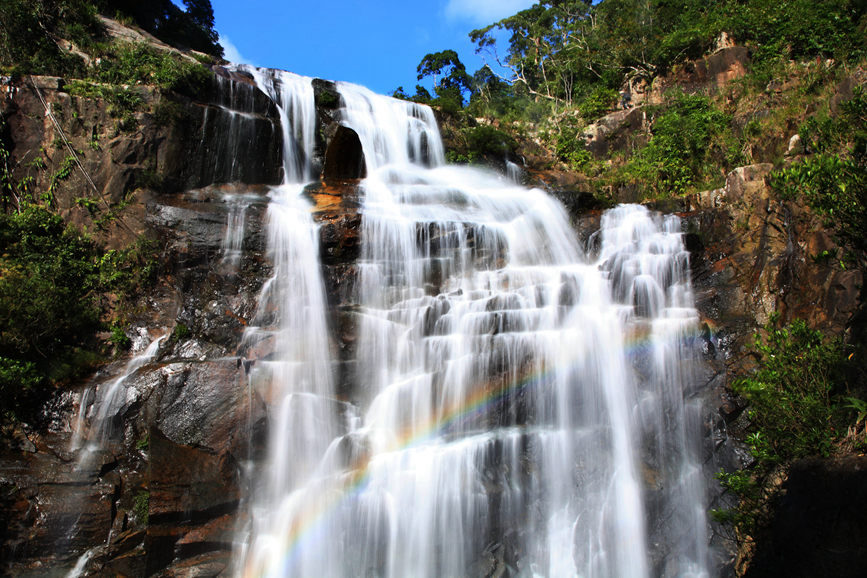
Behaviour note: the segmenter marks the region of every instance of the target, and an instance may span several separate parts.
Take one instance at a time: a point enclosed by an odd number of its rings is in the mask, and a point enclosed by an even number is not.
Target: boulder
[[[597,158],[605,158],[613,152],[627,150],[647,139],[647,121],[646,114],[640,106],[614,112],[599,119],[585,129],[583,136],[586,148]]]

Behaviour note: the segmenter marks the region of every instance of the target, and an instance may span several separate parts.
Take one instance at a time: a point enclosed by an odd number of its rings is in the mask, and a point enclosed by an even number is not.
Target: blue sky
[[[212,0],[215,16],[215,24],[229,60],[239,60],[259,66],[285,69],[303,75],[360,83],[379,93],[389,93],[401,85],[410,93],[414,92],[417,65],[426,54],[450,48],[456,50],[470,73],[483,65],[467,35],[471,30],[485,26],[534,4],[536,0],[245,0]]]

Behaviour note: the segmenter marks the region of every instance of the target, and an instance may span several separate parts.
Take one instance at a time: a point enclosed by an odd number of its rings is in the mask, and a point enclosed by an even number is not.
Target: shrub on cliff
[[[857,86],[851,98],[841,104],[837,117],[822,115],[809,119],[800,130],[801,136],[809,151],[816,154],[771,174],[771,184],[783,199],[804,202],[825,219],[825,225],[835,231],[839,242],[861,264],[867,263],[867,91]]]
[[[55,385],[81,374],[102,358],[102,346],[96,338],[96,332],[105,327],[103,319],[122,317],[124,312],[117,309],[131,308],[134,296],[153,282],[156,275],[155,243],[142,239],[125,249],[104,251],[87,236],[65,222],[47,208],[22,200],[13,214],[0,213],[0,399],[2,403],[1,419],[12,417],[29,419]],[[113,294],[114,309],[108,307],[107,294]]]
[[[211,77],[211,73],[202,64],[181,58],[174,54],[154,49],[144,43],[111,43],[102,52],[103,57],[92,73],[97,80],[115,85],[134,84],[144,84],[155,85],[163,89],[194,96],[205,86]]]
[[[0,4],[0,67],[13,74],[73,75],[81,75],[84,71],[84,63],[81,58],[67,51],[68,46],[62,46],[61,39],[74,42],[79,45],[85,45],[94,37],[100,35],[101,29],[93,3],[82,0],[3,0]]]
[[[720,110],[705,96],[697,94],[680,94],[673,97],[657,114],[651,128],[652,137],[647,146],[639,150],[623,169],[623,177],[636,180],[655,192],[657,196],[680,195],[701,186],[713,185],[722,180],[725,172],[735,167],[740,160],[740,147],[731,130],[731,117]]]
[[[86,359],[95,333],[99,326],[99,311],[95,292],[98,282],[97,252],[92,242],[72,228],[67,227],[60,217],[39,206],[23,204],[20,212],[0,215],[0,393],[6,409],[14,412],[27,411],[29,405],[42,397],[41,389],[53,382],[71,377]]]
[[[751,468],[730,473],[721,472],[718,476],[723,486],[740,497],[739,506],[732,510],[713,512],[718,520],[732,523],[745,535],[752,535],[769,519],[776,490],[774,480],[781,468],[785,470],[794,460],[815,456],[829,456],[834,452],[835,444],[846,435],[848,425],[852,424],[851,393],[846,377],[851,363],[846,354],[848,348],[839,340],[828,340],[820,332],[809,328],[803,320],[796,320],[786,326],[778,326],[778,316],[774,316],[761,335],[756,335],[751,349],[757,363],[755,370],[735,380],[731,388],[748,402],[749,427],[746,441],[755,460]]]

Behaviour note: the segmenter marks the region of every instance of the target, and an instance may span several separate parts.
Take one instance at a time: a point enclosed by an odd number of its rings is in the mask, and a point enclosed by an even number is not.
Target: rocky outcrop
[[[665,91],[676,88],[688,93],[716,91],[726,86],[733,81],[745,75],[750,64],[750,56],[749,49],[743,46],[724,45],[713,53],[700,59],[685,62],[677,66],[666,75],[655,78],[652,82],[642,81],[632,82],[629,88],[632,95],[632,101],[635,105],[646,104],[654,105],[663,103]]]
[[[743,468],[753,462],[749,452],[733,436],[743,436],[748,421],[743,401],[731,395],[726,388],[732,378],[751,368],[754,362],[746,349],[752,337],[777,311],[783,324],[799,317],[830,335],[846,335],[856,312],[861,308],[862,272],[841,267],[838,260],[825,258],[825,251],[836,251],[832,233],[824,228],[820,218],[803,205],[781,200],[766,183],[773,166],[768,164],[740,167],[729,174],[724,188],[700,193],[689,198],[684,205],[673,204],[668,210],[682,210],[696,299],[702,322],[704,356],[710,379],[705,402],[715,450],[706,458],[728,472]],[[733,540],[725,528],[714,525],[716,542],[732,553]],[[736,505],[736,498],[722,493],[712,508],[729,508]],[[795,550],[771,546],[771,551],[790,553]],[[777,575],[779,567],[773,565],[774,570],[761,575]],[[779,523],[781,529],[787,524],[785,514]],[[734,567],[732,558],[727,564]]]
[[[0,113],[8,127],[6,138],[14,169],[13,176],[34,191],[44,191],[50,201],[71,222],[91,230],[107,231],[106,237],[121,245],[145,229],[142,201],[135,198],[143,189],[167,194],[222,182],[280,183],[281,152],[279,118],[273,104],[256,88],[216,75],[195,100],[149,87],[114,87],[106,85],[70,84],[55,77],[25,77],[0,104]],[[76,96],[88,88],[99,91],[127,91],[141,103],[128,109],[92,97]]]
[[[618,151],[629,150],[646,143],[649,138],[648,130],[649,126],[645,111],[641,107],[615,111],[599,119],[585,129],[583,135],[585,148],[597,158],[607,158],[610,154]]]
[[[779,312],[783,323],[795,318],[804,319],[812,326],[833,334],[842,334],[859,305],[862,274],[859,270],[841,267],[838,259],[830,257],[837,250],[832,233],[825,229],[821,219],[802,204],[784,201],[772,192],[766,180],[773,166],[765,164],[738,168],[728,174],[725,188],[696,194],[689,201],[690,225],[697,236],[696,241],[703,249],[693,279],[700,291],[699,304],[722,326],[754,329],[767,323],[772,313]]]

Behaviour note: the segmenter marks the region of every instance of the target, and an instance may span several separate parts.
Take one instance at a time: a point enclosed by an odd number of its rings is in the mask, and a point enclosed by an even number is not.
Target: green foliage
[[[843,60],[855,58],[863,54],[865,46],[864,24],[865,4],[858,0],[791,0],[787,2],[768,2],[761,0],[750,0],[740,3],[722,18],[722,25],[739,41],[754,45],[757,49],[754,57],[758,60],[774,59],[781,55],[797,59],[816,57],[834,57]]]
[[[506,158],[509,153],[513,152],[518,145],[513,138],[504,132],[489,125],[482,124],[462,131],[467,141],[468,156],[472,162],[486,158],[500,161]]]
[[[9,413],[5,417],[27,418],[51,390],[52,385],[73,377],[88,369],[97,358],[98,344],[94,335],[102,326],[100,319],[105,312],[105,295],[110,292],[116,294],[121,305],[129,301],[156,278],[156,243],[142,239],[127,249],[103,252],[86,236],[64,223],[63,219],[44,207],[22,202],[17,213],[0,214],[0,394]],[[114,327],[111,341],[122,347],[129,343],[120,328]]]
[[[80,46],[88,45],[92,38],[101,36],[102,31],[92,2],[81,0],[3,0],[0,5],[0,67],[13,74],[78,75],[84,73],[84,64],[81,58],[65,50],[68,46],[61,39],[74,42]]]
[[[680,94],[673,99],[652,124],[652,137],[648,145],[638,152],[626,168],[641,180],[660,197],[683,194],[699,186],[712,183],[740,162],[740,147],[730,128],[730,116],[715,108],[707,97],[696,94],[692,95]]]
[[[591,91],[578,105],[578,109],[584,119],[593,120],[602,116],[614,109],[618,96],[617,91],[602,86],[598,86]]]
[[[833,419],[835,412],[833,397],[841,381],[840,371],[845,358],[843,344],[838,341],[826,341],[820,332],[810,329],[803,320],[795,320],[787,327],[766,326],[766,337],[756,336],[752,349],[760,361],[756,371],[737,380],[732,388],[749,402],[753,432],[748,441],[755,456],[762,462],[781,462],[814,455],[826,455],[830,453],[834,436]]]
[[[575,119],[570,119],[559,124],[560,131],[556,138],[555,151],[559,159],[568,164],[574,170],[580,171],[585,169],[592,160],[592,155],[585,147],[582,134],[583,125],[575,121]]]
[[[820,117],[806,123],[800,132],[809,149],[820,153],[772,173],[770,183],[784,200],[803,200],[816,212],[825,217],[826,225],[836,231],[839,241],[850,250],[856,251],[860,259],[864,259],[867,252],[867,98],[860,88],[854,92],[853,98],[841,105],[841,114],[836,118]]]
[[[97,80],[114,85],[129,85],[140,84],[155,85],[164,90],[168,90],[194,96],[210,81],[211,74],[207,68],[198,62],[187,59],[166,51],[158,50],[144,43],[128,43],[118,42],[107,45],[103,57],[92,72]]]
[[[474,73],[471,82],[471,94],[468,109],[469,113],[476,117],[495,118],[505,120],[515,120],[522,117],[528,103],[512,86],[494,74],[487,64]]]
[[[111,328],[111,335],[109,339],[118,349],[125,350],[130,348],[132,342],[125,333],[122,327],[114,324]]]
[[[867,162],[867,90],[860,86],[853,88],[852,96],[839,105],[839,114],[835,117],[825,114],[818,114],[808,119],[799,131],[806,147],[809,152],[845,154],[857,162]]]
[[[103,83],[97,83],[80,80],[73,80],[64,87],[65,91],[74,96],[86,98],[103,100],[108,103],[107,112],[111,117],[120,119],[125,124],[135,123],[134,113],[142,109],[145,101],[139,91],[128,86],[120,86]]]
[[[177,322],[172,332],[172,339],[176,342],[180,341],[187,338],[191,333],[187,325],[181,322]]]
[[[74,230],[66,227],[61,218],[38,206],[23,205],[20,213],[0,215],[0,325],[0,356],[3,368],[0,395],[9,402],[6,407],[15,412],[39,397],[38,388],[46,386],[51,382],[64,379],[75,373],[80,349],[88,346],[99,324],[99,313],[95,292],[98,282],[94,259],[97,252],[92,242]]]
[[[746,441],[756,461],[751,469],[730,473],[720,472],[717,477],[723,486],[741,497],[740,505],[733,511],[714,512],[714,517],[721,521],[730,522],[746,533],[752,533],[769,513],[769,500],[773,493],[771,478],[777,470],[800,458],[831,455],[835,442],[846,432],[847,411],[842,395],[845,391],[846,347],[838,340],[828,340],[819,332],[808,327],[804,321],[796,320],[784,328],[777,325],[778,316],[774,315],[764,331],[764,336],[756,335],[752,348],[758,364],[754,371],[737,379],[731,388],[748,402],[750,429]]]
[[[710,50],[715,39],[725,32],[739,42],[752,45],[756,65],[797,58],[833,57],[842,61],[854,61],[865,53],[865,4],[860,0],[794,0],[790,2],[769,2],[765,0],[605,0],[595,3],[582,0],[543,0],[529,8],[469,34],[481,53],[503,70],[512,86],[522,86],[532,95],[560,103],[573,104],[597,88],[618,89],[626,78],[651,80],[684,60],[699,58]],[[505,35],[506,49],[497,50]]]
[[[106,250],[97,260],[100,287],[104,290],[114,292],[124,296],[134,297],[142,287],[147,287],[155,281],[158,271],[158,243],[145,237],[139,237],[133,245],[119,250]]]
[[[61,182],[69,178],[73,171],[76,165],[75,157],[71,155],[67,155],[61,162],[57,170],[50,176],[48,188],[42,196],[42,201],[48,203],[53,203],[56,192]]]
[[[149,519],[149,500],[150,496],[148,491],[140,490],[133,499],[133,512],[138,523],[142,526],[147,526]]]
[[[773,173],[771,183],[784,200],[803,200],[818,213],[826,217],[826,225],[835,229],[841,242],[861,252],[867,251],[867,226],[865,208],[867,201],[867,178],[864,165],[835,155],[820,154]]]
[[[417,79],[421,80],[427,77],[432,77],[436,99],[429,99],[430,103],[438,106],[446,112],[452,114],[457,113],[464,105],[464,92],[470,92],[472,79],[466,71],[465,67],[454,50],[446,50],[425,55],[417,68]],[[417,85],[417,95],[425,96]]]

